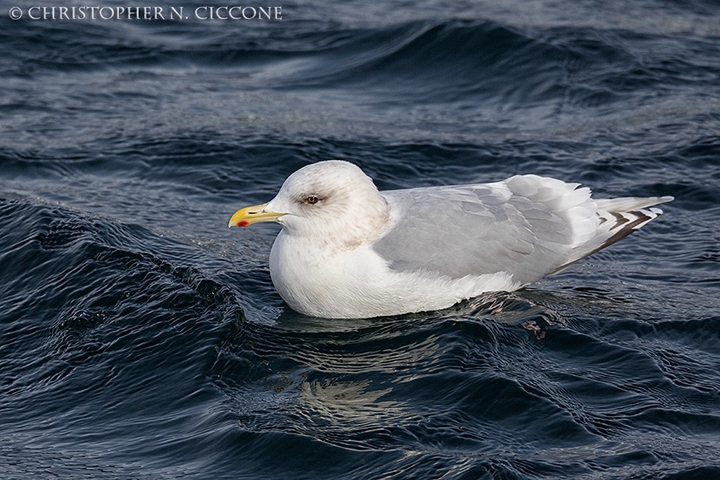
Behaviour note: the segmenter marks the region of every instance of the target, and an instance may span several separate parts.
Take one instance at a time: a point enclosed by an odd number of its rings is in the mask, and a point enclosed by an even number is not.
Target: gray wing
[[[552,272],[567,261],[573,246],[591,236],[597,227],[596,207],[587,188],[576,189],[577,184],[566,184],[558,180],[529,175],[514,177],[499,183],[475,185],[423,188],[382,192],[396,215],[397,224],[372,247],[397,271],[431,271],[453,278],[502,272],[510,273],[515,281],[525,284],[535,281]]]

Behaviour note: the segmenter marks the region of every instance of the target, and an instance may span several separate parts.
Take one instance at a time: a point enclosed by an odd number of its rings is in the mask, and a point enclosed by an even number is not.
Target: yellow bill
[[[259,205],[249,206],[241,209],[234,213],[231,218],[228,225],[230,227],[245,227],[255,223],[266,222],[271,222],[275,221],[284,214],[265,210],[268,204],[264,203]]]

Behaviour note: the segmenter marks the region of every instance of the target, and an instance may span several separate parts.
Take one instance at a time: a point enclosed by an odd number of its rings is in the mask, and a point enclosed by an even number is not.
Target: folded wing
[[[606,200],[592,200],[589,189],[555,179],[525,174],[492,184],[434,187],[382,192],[392,207],[395,226],[372,247],[397,271],[425,271],[453,278],[502,272],[508,273],[520,284],[531,283],[623,238],[660,214],[660,210],[651,206],[673,199],[669,197],[639,199],[629,198]]]

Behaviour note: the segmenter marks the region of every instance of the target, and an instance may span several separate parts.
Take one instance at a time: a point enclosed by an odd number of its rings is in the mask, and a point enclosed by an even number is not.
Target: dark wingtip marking
[[[608,212],[616,219],[616,223],[611,228],[611,230],[619,228],[629,221],[627,218],[620,213],[616,212]],[[635,212],[630,212],[633,213]]]
[[[622,224],[628,223],[627,224],[595,249],[590,252],[586,255],[572,262],[564,264],[554,270],[551,274],[554,274],[566,268],[574,263],[595,253],[613,244],[626,237],[642,226],[646,223],[652,220],[662,213],[653,212],[654,216],[649,215],[641,210],[637,211],[627,212],[627,213],[636,215],[639,217],[628,224],[629,220],[625,217],[615,212],[610,212],[614,217],[618,219],[618,222],[622,221]],[[618,228],[618,225],[614,225],[611,230]]]

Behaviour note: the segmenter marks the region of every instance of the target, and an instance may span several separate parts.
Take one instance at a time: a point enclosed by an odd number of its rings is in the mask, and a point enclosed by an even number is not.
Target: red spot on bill
[[[243,220],[239,222],[238,221],[237,226],[242,227],[246,227],[250,224],[248,223],[250,222]]]

